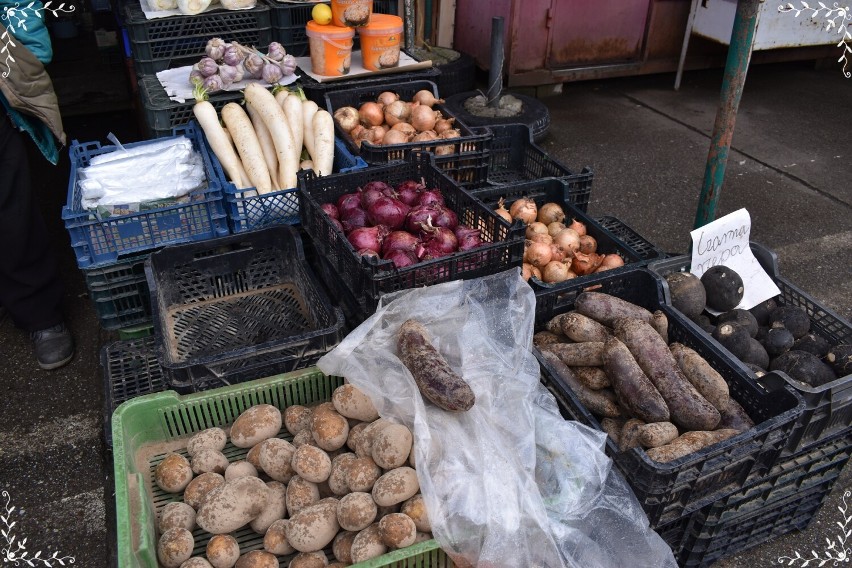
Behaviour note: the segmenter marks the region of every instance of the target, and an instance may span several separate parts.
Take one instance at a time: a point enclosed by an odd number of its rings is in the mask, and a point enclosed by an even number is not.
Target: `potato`
[[[400,512],[410,517],[414,523],[417,531],[426,532],[431,532],[432,528],[428,516],[425,503],[422,494],[418,493],[404,502],[403,503]]]
[[[372,442],[374,433],[390,423],[384,419],[380,418],[368,424],[369,425],[363,429],[360,437],[356,441],[356,445],[355,452],[358,457],[368,457],[372,458]]]
[[[417,529],[413,520],[403,513],[392,513],[382,518],[379,522],[379,535],[382,543],[391,548],[403,548],[412,545],[416,539]]]
[[[378,506],[390,506],[404,501],[415,495],[419,490],[419,484],[415,470],[405,466],[394,469],[382,475],[375,483],[372,489],[372,495],[374,500]]]
[[[306,507],[316,504],[320,501],[320,495],[318,485],[308,481],[298,476],[294,476],[290,481],[287,487],[286,505],[291,517]]]
[[[211,449],[219,451],[223,450],[227,442],[227,434],[222,428],[212,427],[201,431],[195,434],[188,440],[186,450],[190,457],[194,457],[198,450],[205,448]]]
[[[224,484],[225,480],[223,475],[217,473],[207,472],[195,477],[186,487],[183,495],[184,503],[197,510],[200,506],[204,498],[211,490]]]
[[[172,528],[182,528],[191,531],[195,528],[196,520],[195,522],[196,513],[193,507],[185,503],[179,502],[172,502],[165,505],[160,513],[158,525],[161,534]]]
[[[392,469],[404,465],[410,453],[413,440],[412,433],[406,425],[390,423],[373,434],[371,446],[373,460],[378,466],[384,469]]]
[[[263,471],[272,479],[284,483],[288,483],[295,473],[292,467],[292,460],[297,448],[288,441],[278,438],[271,438],[260,442],[259,459]]]
[[[288,555],[296,551],[289,543],[286,537],[286,526],[288,521],[284,519],[280,519],[273,522],[264,535],[263,544],[266,551],[276,555]]]
[[[213,534],[221,534],[233,532],[257,517],[263,510],[270,496],[270,490],[260,478],[247,476],[226,481],[224,485],[212,490],[203,501],[196,517],[196,521],[199,527]]]
[[[353,540],[351,548],[351,557],[353,563],[359,563],[382,555],[387,552],[387,548],[381,540],[380,536],[378,523],[374,523],[367,528],[359,532]]]
[[[282,425],[282,419],[281,412],[275,407],[269,404],[259,404],[249,408],[238,417],[231,428],[231,442],[238,448],[249,448],[266,439],[276,436]]]
[[[331,471],[331,459],[325,451],[320,448],[308,445],[303,445],[295,450],[292,459],[291,467],[302,478],[315,483],[320,483],[328,479]]]
[[[211,564],[208,561],[208,560],[202,557],[192,557],[181,564],[179,568],[213,568]]]
[[[268,529],[274,521],[282,519],[286,516],[286,495],[287,487],[283,483],[276,481],[269,481],[266,484],[270,491],[267,503],[259,515],[250,522],[250,526],[252,530],[259,534],[265,534]]]
[[[359,531],[364,529],[374,522],[377,512],[377,507],[370,494],[365,492],[353,492],[344,496],[339,500],[337,508],[337,514],[338,522],[341,528],[348,531]]]
[[[433,539],[433,536],[431,532],[424,532],[418,531],[415,538],[415,544],[418,543],[428,541]]]
[[[658,422],[656,423],[646,424],[638,426],[637,430],[639,443],[646,448],[652,448],[662,446],[671,442],[678,437],[679,433],[677,427],[670,422]]]
[[[324,568],[328,566],[328,561],[324,553],[321,552],[299,553],[289,563],[288,568]]]
[[[193,471],[187,459],[181,455],[176,453],[169,453],[165,457],[155,468],[154,479],[157,485],[164,491],[171,493],[178,493],[184,490],[193,477]]]
[[[196,475],[211,472],[223,475],[229,464],[228,458],[220,451],[210,448],[200,448],[192,458],[191,465],[193,471]]]
[[[242,460],[238,460],[229,464],[224,473],[224,478],[226,482],[242,477],[258,477],[258,472],[253,465],[246,461]]]
[[[371,457],[357,457],[344,464],[347,485],[351,491],[370,491],[382,473],[380,467],[375,463]]]
[[[351,491],[348,485],[346,465],[357,457],[354,453],[344,453],[332,458],[330,475],[327,481],[330,490],[334,495],[343,496]]]
[[[313,552],[321,550],[326,546],[331,543],[340,528],[336,515],[337,499],[327,499],[298,511],[295,515],[291,515],[286,528],[286,536],[291,546],[300,552]]]
[[[179,568],[180,565],[191,557],[194,546],[194,540],[191,532],[184,528],[176,528],[169,529],[163,533],[159,540],[157,550],[157,557],[164,568]]]
[[[356,387],[350,384],[345,384],[335,389],[332,395],[332,402],[337,412],[345,417],[367,422],[375,421],[379,416],[377,411],[370,398]]]
[[[254,446],[250,449],[246,455],[245,460],[253,466],[254,466],[258,473],[264,473],[259,459],[260,451],[262,443]]]
[[[332,545],[332,552],[337,560],[346,564],[351,564],[352,562],[351,549],[353,540],[357,536],[358,532],[348,531],[341,531],[335,538]]]
[[[292,444],[297,448],[303,445],[311,445],[317,447],[319,447],[317,443],[314,439],[310,428],[298,432],[293,438]]]
[[[329,410],[315,410],[311,418],[311,433],[318,446],[323,449],[329,451],[335,450],[344,446],[348,437],[349,429],[349,424],[345,417],[336,412],[333,407]]]
[[[206,556],[213,568],[233,568],[240,556],[240,548],[238,542],[232,535],[220,534],[212,537],[209,541],[206,547]]]
[[[310,428],[310,422],[312,411],[311,409],[301,405],[291,405],[284,410],[283,418],[285,427],[290,434],[294,436],[302,431]]]
[[[346,447],[353,452],[355,451],[357,447],[358,441],[363,431],[371,423],[364,422],[360,422],[353,426],[350,423],[350,429],[349,434],[347,438]]]
[[[235,568],[279,568],[279,563],[277,558],[273,555],[267,552],[259,550],[253,550],[241,556],[236,563]]]

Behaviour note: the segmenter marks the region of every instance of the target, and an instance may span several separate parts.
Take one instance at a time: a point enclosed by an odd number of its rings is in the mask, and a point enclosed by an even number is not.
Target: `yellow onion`
[[[561,206],[558,203],[550,202],[542,205],[538,212],[537,220],[547,225],[554,222],[562,222],[565,218],[564,212]]]
[[[553,242],[571,253],[576,253],[580,247],[580,237],[574,229],[566,228],[561,231],[555,236],[553,238]]]
[[[537,216],[537,207],[535,203],[532,199],[524,198],[522,197],[513,202],[510,207],[509,211],[513,219],[519,219],[527,224],[534,222]]]
[[[526,238],[530,239],[532,234],[549,234],[547,226],[542,223],[537,222],[533,222],[528,225],[526,229]]]
[[[528,263],[539,268],[543,268],[551,259],[551,252],[549,244],[528,241],[527,244],[523,260]]]
[[[595,253],[597,249],[597,242],[595,238],[588,234],[580,235],[580,252],[587,254]]]

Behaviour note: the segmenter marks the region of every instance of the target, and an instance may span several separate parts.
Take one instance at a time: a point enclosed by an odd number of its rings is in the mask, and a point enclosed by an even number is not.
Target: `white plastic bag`
[[[584,553],[573,544],[617,542],[618,535],[603,527],[584,541],[573,534],[573,525],[562,526],[562,515],[574,513],[591,496],[605,495],[608,459],[601,450],[601,436],[580,431],[589,441],[579,440],[576,444],[589,452],[588,457],[563,451],[552,443],[545,443],[550,460],[572,460],[573,483],[559,477],[558,494],[547,488],[544,499],[537,483],[537,459],[542,458],[537,442],[537,423],[546,419],[563,421],[535,403],[548,398],[542,396],[538,363],[531,351],[536,296],[517,269],[482,278],[402,291],[383,298],[376,313],[349,334],[336,348],[319,360],[318,366],[326,374],[342,376],[369,396],[383,418],[407,425],[414,433],[417,476],[436,540],[458,566],[517,567],[603,566],[575,561],[562,553]],[[449,413],[423,400],[408,369],[397,356],[396,339],[400,325],[412,317],[426,326],[437,349],[472,388],[477,400],[469,412]],[[642,535],[650,531],[644,514],[638,509],[641,519],[632,519]],[[642,551],[631,550],[630,566],[642,559]]]

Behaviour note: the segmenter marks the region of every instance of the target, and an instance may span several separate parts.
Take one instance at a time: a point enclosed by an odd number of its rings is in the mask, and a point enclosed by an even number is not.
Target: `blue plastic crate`
[[[219,184],[223,189],[231,233],[238,233],[273,225],[286,224],[299,224],[300,220],[298,199],[295,187],[257,196],[253,187],[241,190],[228,180],[218,159],[208,146],[207,149]],[[367,164],[362,158],[352,155],[340,139],[335,138],[335,150],[333,172],[338,173],[345,173],[366,168]]]
[[[71,165],[67,201],[62,210],[62,217],[70,234],[71,242],[79,267],[84,268],[114,263],[121,257],[150,250],[170,244],[194,241],[228,235],[229,232],[222,191],[200,132],[193,124],[174,128],[174,136],[184,135],[191,140],[195,149],[200,152],[203,160],[208,184],[207,188],[191,195],[188,203],[100,219],[81,207],[81,192],[77,183],[77,169],[88,166],[92,157],[117,150],[115,146],[103,146],[98,142],[81,143],[73,140],[69,150]],[[144,141],[125,145],[130,149],[150,142]]]

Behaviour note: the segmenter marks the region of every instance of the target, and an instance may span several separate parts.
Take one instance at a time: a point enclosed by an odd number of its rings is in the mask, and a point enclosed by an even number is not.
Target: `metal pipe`
[[[720,195],[733,134],[737,111],[741,98],[753,46],[754,35],[758,19],[758,10],[762,0],[739,0],[730,41],[723,79],[719,106],[716,117],[706,166],[704,179],[695,219],[694,228],[702,227],[715,219],[716,206]]]
[[[404,0],[403,7],[403,16],[405,28],[404,37],[404,46],[407,53],[411,54],[414,46],[415,26],[415,18],[413,6],[413,0]]]
[[[498,105],[502,88],[502,76],[504,60],[504,17],[492,17],[491,46],[491,61],[489,73],[489,82],[486,96],[488,106],[495,107]]]

